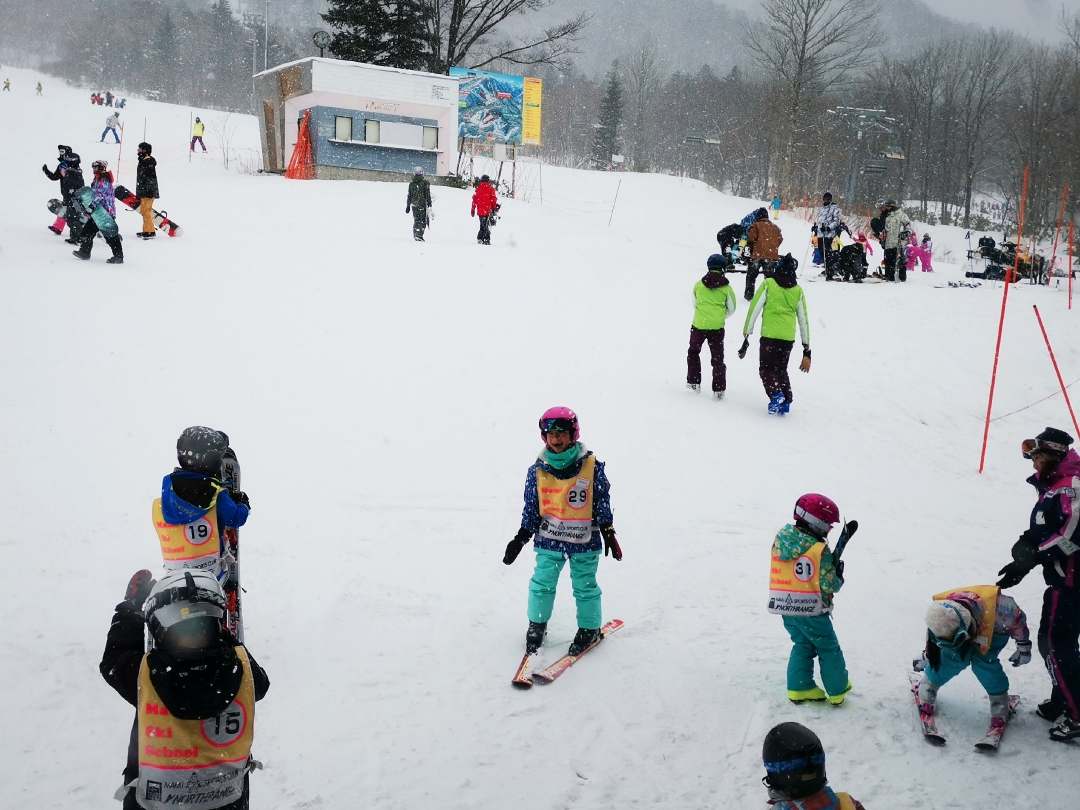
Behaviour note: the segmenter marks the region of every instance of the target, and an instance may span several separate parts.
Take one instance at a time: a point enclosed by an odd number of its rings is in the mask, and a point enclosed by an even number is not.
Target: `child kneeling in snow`
[[[787,674],[788,697],[794,703],[829,700],[834,705],[841,705],[852,687],[846,667],[846,663],[831,621],[834,594],[843,585],[843,562],[836,560],[826,541],[829,531],[840,518],[838,507],[830,498],[817,494],[807,494],[798,499],[794,512],[794,525],[788,524],[777,534],[772,547],[769,612],[782,615],[784,624],[794,644],[789,659]],[[814,657],[819,659],[824,691],[814,681]]]
[[[813,731],[798,723],[786,722],[776,726],[767,734],[763,746],[763,762],[767,772],[762,781],[768,789],[770,807],[774,810],[864,810],[863,805],[844,792],[838,793],[826,786],[825,755],[821,741]]]
[[[924,671],[924,676],[918,688],[919,709],[926,714],[933,714],[938,689],[969,666],[989,695],[991,712],[991,726],[1004,726],[1009,713],[1008,678],[999,660],[999,654],[1011,638],[1016,641],[1016,650],[1009,660],[1016,667],[1030,662],[1032,645],[1025,615],[1013,598],[1003,593],[995,585],[983,585],[937,594],[926,615],[927,632],[926,645],[922,658],[915,661],[915,669]]]

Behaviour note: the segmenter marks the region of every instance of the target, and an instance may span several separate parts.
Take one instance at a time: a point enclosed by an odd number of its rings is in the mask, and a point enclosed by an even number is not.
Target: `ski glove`
[[[749,337],[746,335],[744,335],[744,340],[738,352],[739,359],[744,359],[749,347]]]
[[[1030,571],[1033,566],[1026,566],[1016,562],[1011,562],[997,572],[1003,577],[996,583],[999,588],[1009,588],[1019,584]]]
[[[125,600],[131,602],[137,609],[141,609],[146,599],[150,593],[155,583],[150,571],[144,569],[135,573],[130,580],[125,591]],[[1028,646],[1030,652],[1030,642]]]
[[[607,526],[605,527],[600,527],[600,532],[603,538],[605,557],[610,552],[612,557],[617,561],[621,561],[623,556],[613,526]]]
[[[1011,555],[1015,563],[1021,566],[1026,566],[1029,570],[1034,567],[1038,562],[1038,552],[1036,540],[1033,537],[1030,530],[1026,530],[1018,539],[1011,549]]]
[[[804,345],[803,354],[799,367],[800,372],[808,373],[811,366],[811,351],[809,347]]]
[[[506,565],[511,565],[517,558],[526,543],[530,542],[531,536],[531,532],[522,527],[508,544],[504,553],[503,562]]]
[[[50,176],[50,171],[48,168],[47,164],[43,164],[42,169],[46,176]]]
[[[234,492],[230,491],[229,494],[235,504],[246,506],[250,511],[251,507],[249,498],[246,493],[240,491]]]
[[[1032,656],[1032,642],[1029,640],[1016,642],[1016,650],[1009,659],[1014,668],[1020,666],[1030,663]]]

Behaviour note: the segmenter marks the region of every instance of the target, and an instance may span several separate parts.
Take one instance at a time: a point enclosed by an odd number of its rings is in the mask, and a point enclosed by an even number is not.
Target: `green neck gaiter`
[[[564,470],[577,460],[579,452],[578,444],[574,443],[571,447],[560,453],[555,453],[549,448],[545,446],[544,454],[547,461],[550,466],[557,470]]]

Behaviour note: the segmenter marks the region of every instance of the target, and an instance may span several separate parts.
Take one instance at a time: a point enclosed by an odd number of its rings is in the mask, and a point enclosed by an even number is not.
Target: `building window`
[[[364,140],[368,143],[380,143],[380,120],[364,120],[365,130],[365,136]]]
[[[352,136],[353,120],[351,117],[335,116],[335,136],[337,140],[344,141],[352,141]]]
[[[423,126],[423,149],[438,150],[438,127]]]

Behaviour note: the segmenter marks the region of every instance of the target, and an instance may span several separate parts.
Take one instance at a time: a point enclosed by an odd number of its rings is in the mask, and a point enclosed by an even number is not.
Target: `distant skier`
[[[487,245],[491,244],[490,219],[492,214],[499,211],[500,207],[497,201],[497,195],[488,175],[484,174],[474,192],[472,201],[471,216],[479,215],[480,227],[477,236],[478,244]]]
[[[117,131],[117,128],[119,124],[119,112],[115,112],[107,118],[105,124],[105,129],[102,134],[100,142],[104,143],[104,139],[109,132],[112,133],[115,139],[114,143],[120,143],[120,137]]]
[[[842,216],[839,207],[833,203],[832,193],[826,192],[822,198],[823,204],[818,213],[816,223],[813,227],[813,233],[818,237],[818,245],[825,268],[826,279],[830,280],[837,270],[836,261],[837,257],[834,240],[840,235],[842,228]]]
[[[111,91],[107,91],[105,95],[105,106],[113,107],[113,101],[114,97]]]
[[[761,780],[767,786],[771,810],[866,810],[862,804],[844,792],[835,792],[827,786],[824,749],[818,736],[807,727],[795,722],[786,722],[773,727],[765,737],[762,756],[767,775]]]
[[[722,399],[726,390],[726,368],[724,360],[725,319],[736,311],[736,297],[724,272],[730,265],[729,260],[720,254],[712,254],[707,261],[707,274],[694,285],[695,308],[687,356],[687,387],[696,392],[700,390],[702,375],[700,352],[706,340],[710,348],[712,371],[711,387],[714,399]]]
[[[266,674],[244,646],[223,627],[225,596],[213,576],[201,571],[173,570],[156,583],[145,569],[131,577],[123,601],[116,606],[99,669],[103,679],[136,709],[123,776],[123,810],[152,810],[187,805],[224,810],[245,810],[249,805],[248,773],[259,766],[251,757],[257,703],[267,694],[270,684]],[[154,645],[146,654],[144,635],[147,629]]]
[[[906,282],[906,263],[903,254],[903,247],[907,244],[911,227],[911,221],[907,214],[899,207],[895,201],[890,199],[885,202],[882,211],[884,218],[884,276],[887,281]]]
[[[923,235],[920,246],[921,252],[919,256],[922,272],[933,272],[932,262],[933,248],[933,244],[929,233]]]
[[[793,643],[787,668],[788,699],[795,703],[826,700],[835,705],[842,704],[852,687],[841,648],[836,636],[831,617],[834,594],[844,585],[842,560],[835,561],[826,539],[834,524],[841,520],[836,503],[823,495],[811,493],[802,496],[796,501],[792,524],[786,524],[773,541],[768,612],[780,615]],[[814,658],[819,662],[824,690],[816,684],[814,677]]]
[[[121,237],[115,221],[115,197],[112,174],[107,170],[107,161],[99,160],[92,163],[94,178],[90,187],[84,187],[75,192],[76,199],[89,216],[79,236],[79,250],[73,252],[74,256],[85,261],[90,259],[95,237],[99,231],[112,250],[113,256],[106,261],[111,264],[123,264],[124,260]]]
[[[780,196],[777,194],[772,201],[773,219],[779,219],[782,203]]]
[[[425,178],[423,169],[417,165],[414,170],[414,176],[409,184],[407,192],[407,202],[405,212],[413,214],[413,233],[415,241],[424,241],[424,232],[428,225],[429,208],[433,207],[430,189],[430,182]]]
[[[613,525],[605,467],[579,440],[579,424],[576,414],[565,406],[546,410],[538,423],[544,447],[527,472],[521,526],[515,537],[507,545],[503,560],[507,566],[513,563],[527,542],[533,539],[537,562],[529,587],[526,652],[536,653],[544,641],[561,571],[568,559],[576,606],[578,630],[568,652],[575,656],[602,639],[601,591],[595,578],[601,551],[620,562],[622,554]]]
[[[924,673],[918,688],[920,711],[933,716],[939,688],[969,667],[987,692],[990,702],[991,724],[992,728],[1004,728],[1009,715],[1009,680],[999,659],[1000,654],[1011,638],[1016,641],[1016,650],[1009,659],[1015,667],[1030,663],[1032,646],[1025,615],[1013,598],[1003,593],[994,585],[984,585],[944,592],[936,595],[926,614],[926,645],[921,657],[915,661],[915,669]]]
[[[160,196],[156,171],[157,160],[152,157],[152,145],[146,142],[141,142],[137,148],[136,196],[140,199],[139,209],[143,219],[143,230],[136,235],[144,239],[150,239],[155,237],[155,227],[153,217],[153,201]]]
[[[203,123],[199,117],[196,117],[193,129],[193,136],[190,145],[190,151],[194,153],[196,142],[201,146],[204,153],[207,152],[203,138],[205,127]]]
[[[10,93],[10,80],[5,78],[3,86],[3,91],[9,91]]]
[[[43,90],[41,82],[38,82],[36,86],[36,95],[38,96],[42,96],[43,94]]]
[[[121,109],[125,107],[126,105],[126,98],[121,98],[119,102],[115,104],[116,109]]]
[[[1056,724],[1050,729],[1050,738],[1059,742],[1080,738],[1080,597],[1080,457],[1071,446],[1074,438],[1060,429],[1048,427],[1035,438],[1026,440],[1021,445],[1023,457],[1031,460],[1036,473],[1027,479],[1037,490],[1038,500],[1031,513],[1029,527],[1012,547],[1013,561],[1000,570],[999,587],[1009,588],[1019,584],[1034,567],[1041,565],[1046,586],[1038,634],[1038,647],[1052,681],[1051,698],[1039,704],[1036,714]]]
[[[779,258],[778,250],[783,241],[781,230],[768,219],[768,211],[761,207],[756,213],[756,218],[746,234],[746,241],[752,251],[747,266],[744,298],[748,301],[752,300],[755,291],[756,279],[759,273],[766,277],[771,274]]]
[[[811,360],[808,311],[804,292],[798,284],[796,274],[798,263],[789,252],[779,262],[772,278],[766,278],[752,300],[743,328],[744,343],[739,355],[741,360],[758,316],[762,317],[761,336],[759,346],[759,374],[766,393],[770,398],[768,413],[783,415],[789,412],[793,397],[787,368],[797,326],[803,347],[803,356],[799,367],[802,372],[809,372]]]
[[[49,171],[47,164],[42,166],[43,173],[52,181],[60,180],[62,200],[66,208],[63,219],[58,219],[49,229],[58,235],[62,235],[64,223],[68,226],[69,234],[68,243],[76,244],[80,235],[82,217],[74,202],[74,193],[86,184],[80,167],[81,163],[79,155],[73,152],[70,146],[58,145],[58,165],[55,171]]]

